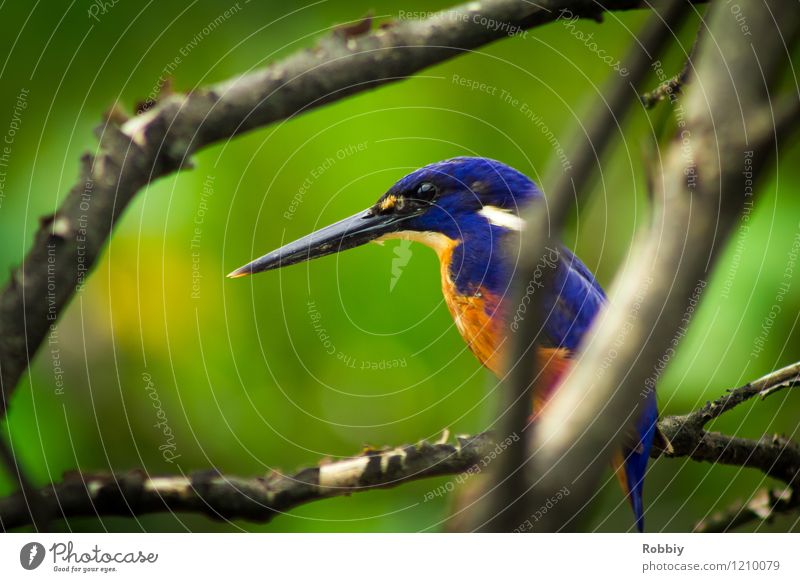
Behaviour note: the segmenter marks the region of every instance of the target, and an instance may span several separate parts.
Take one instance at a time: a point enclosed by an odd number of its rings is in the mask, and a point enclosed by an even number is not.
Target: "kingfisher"
[[[231,272],[228,277],[235,278],[296,264],[374,242],[401,239],[422,243],[437,252],[444,300],[463,339],[480,362],[500,378],[506,374],[511,329],[518,316],[510,293],[516,255],[511,244],[525,226],[522,211],[543,194],[534,182],[524,174],[499,161],[481,157],[457,157],[422,167],[399,180],[369,208],[270,252]],[[535,305],[544,310],[545,325],[537,341],[536,352],[543,378],[537,382],[532,404],[532,420],[556,390],[593,321],[606,300],[605,293],[589,269],[568,249],[560,244],[555,248],[548,248],[528,289],[542,295]],[[612,460],[613,469],[632,507],[637,530],[644,531],[643,483],[650,452],[656,436],[657,406],[654,391],[649,390],[639,409],[638,417],[626,431],[627,438]]]

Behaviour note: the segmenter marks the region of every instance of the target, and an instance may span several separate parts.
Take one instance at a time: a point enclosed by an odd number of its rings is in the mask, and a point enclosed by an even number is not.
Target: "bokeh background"
[[[442,301],[435,255],[423,246],[375,245],[250,279],[227,280],[223,274],[284,242],[366,207],[400,177],[419,166],[456,155],[480,155],[501,159],[535,178],[545,190],[562,163],[557,153],[598,107],[598,89],[615,72],[573,32],[589,35],[614,60],[622,58],[645,13],[609,14],[602,24],[582,20],[572,30],[559,22],[465,55],[399,83],[373,90],[198,153],[195,169],[161,180],[140,193],[121,220],[101,262],[59,321],[57,344],[43,347],[13,399],[4,429],[25,469],[38,484],[60,479],[63,472],[142,468],[153,474],[216,469],[246,476],[286,470],[356,453],[365,445],[400,444],[438,436],[443,430],[468,434],[487,428],[494,418],[495,382],[466,349]],[[0,3],[0,133],[13,134],[0,203],[0,272],[19,264],[41,216],[53,212],[76,178],[80,154],[97,148],[92,129],[113,104],[128,112],[158,89],[163,74],[179,92],[236,75],[313,45],[331,26],[361,17],[371,9],[380,20],[448,6],[448,1],[324,1],[312,4],[211,1],[96,3],[41,1]],[[796,146],[785,152],[759,190],[759,202],[725,250],[690,330],[658,387],[663,414],[685,413],[730,388],[800,358],[800,267],[784,278],[800,229],[799,171]],[[637,108],[619,129],[617,143],[565,237],[606,287],[624,264],[637,232],[652,215],[645,170],[676,121],[673,109],[665,103],[649,113]],[[446,481],[437,479],[310,504],[263,525],[170,514],[128,519],[75,519],[55,527],[77,531],[437,531],[447,514],[450,498],[425,496]],[[710,512],[747,497],[770,482],[754,471],[663,458],[652,464],[646,487],[648,528],[652,531],[683,531]],[[800,394],[787,392],[739,407],[714,424],[718,430],[746,437],[798,432]],[[632,516],[610,474],[597,498],[594,530],[629,530]],[[693,36],[693,25],[679,32],[663,64],[668,76],[678,71]],[[798,526],[788,517],[760,530],[784,531]],[[2,474],[0,493],[9,493],[13,484]],[[472,90],[457,79],[486,84]]]

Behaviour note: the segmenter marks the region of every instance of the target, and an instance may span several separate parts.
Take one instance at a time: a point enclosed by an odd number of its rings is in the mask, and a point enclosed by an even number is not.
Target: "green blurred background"
[[[223,274],[284,242],[366,207],[407,171],[456,155],[481,155],[503,160],[541,182],[561,165],[542,123],[563,145],[597,105],[598,89],[614,72],[566,28],[557,22],[426,70],[412,79],[374,90],[198,153],[195,169],[161,180],[140,193],[124,215],[100,263],[57,325],[64,390],[56,385],[51,347],[45,346],[13,398],[7,426],[15,451],[38,484],[59,479],[63,471],[143,468],[152,473],[190,472],[215,467],[230,474],[257,475],[274,469],[284,471],[357,452],[365,445],[400,444],[438,436],[445,427],[456,433],[480,432],[494,419],[494,381],[466,349],[441,299],[436,255],[422,246],[375,245],[251,279],[227,280]],[[0,209],[0,266],[4,273],[19,263],[41,216],[53,212],[76,178],[80,154],[97,146],[91,130],[114,103],[128,111],[149,96],[166,68],[179,92],[245,72],[313,44],[330,27],[374,11],[378,19],[448,6],[447,1],[330,1],[313,4],[207,1],[168,3],[122,1],[101,11],[96,3],[47,1],[1,4],[0,132],[10,126],[20,91],[28,91],[13,139]],[[800,230],[799,164],[777,164],[760,189],[760,201],[746,226],[727,247],[688,335],[658,389],[663,414],[683,413],[752,378],[799,359],[800,274],[794,273],[789,293],[777,300],[792,242]],[[638,228],[647,223],[651,210],[643,167],[675,119],[664,103],[648,114],[637,109],[624,126],[587,204],[580,209],[565,239],[607,286],[624,262]],[[449,498],[425,501],[425,494],[446,481],[437,479],[310,504],[265,524],[214,521],[195,515],[162,515],[128,519],[76,519],[56,526],[69,530],[176,531],[437,531],[448,510]],[[667,459],[653,462],[646,488],[649,530],[684,531],[710,512],[745,498],[770,482],[754,471]],[[740,407],[717,422],[714,428],[745,437],[797,432],[800,394],[787,392]],[[608,14],[603,24],[583,21],[575,26],[616,59],[622,58],[645,13]],[[599,495],[593,528],[604,531],[628,530],[633,523],[630,512],[610,474]],[[689,25],[663,61],[667,75],[678,71],[694,32]],[[453,83],[454,75],[487,84],[485,92]],[[796,526],[791,518],[766,527],[779,532]],[[765,323],[769,327],[761,353],[752,354]],[[409,258],[393,283],[392,260]],[[542,120],[538,127],[521,109],[523,101]],[[172,437],[160,429],[154,394]],[[3,474],[0,489],[9,493],[12,482]],[[520,102],[516,107],[501,98],[502,90]],[[796,146],[780,160],[798,159]],[[773,320],[769,314],[774,303],[782,310]]]

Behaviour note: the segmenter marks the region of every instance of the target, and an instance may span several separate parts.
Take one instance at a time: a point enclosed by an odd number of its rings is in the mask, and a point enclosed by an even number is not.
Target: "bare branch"
[[[640,96],[640,100],[645,109],[651,109],[660,102],[672,96],[676,96],[680,94],[685,84],[689,79],[690,74],[693,68],[693,60],[696,54],[698,44],[703,29],[702,27],[696,36],[689,54],[680,72],[674,76],[662,82],[654,89]]]
[[[688,78],[688,60],[687,65],[676,75],[659,84],[656,88],[646,93],[642,94],[640,98],[643,106],[647,109],[651,109],[660,102],[670,97],[670,95],[679,95]]]
[[[800,484],[800,447],[788,438],[778,435],[766,435],[757,441],[718,433],[699,430],[682,422],[683,417],[667,417],[658,424],[672,446],[672,451],[662,454],[669,457],[689,457],[695,460],[758,469],[769,476],[780,480],[795,488]]]
[[[798,511],[800,504],[797,493],[792,494],[792,490],[788,489],[762,489],[751,499],[744,503],[740,502],[733,505],[725,510],[716,513],[701,521],[695,526],[694,531],[704,533],[724,533],[752,523],[771,523],[777,516]]]
[[[659,429],[670,446],[663,454],[670,457],[690,457],[695,460],[755,468],[774,478],[781,480],[792,488],[800,489],[800,447],[791,440],[779,435],[766,436],[757,441],[705,431],[704,427],[712,420],[756,396],[763,398],[780,390],[800,385],[800,361],[766,375],[743,386],[732,390],[720,398],[687,415],[666,417],[659,424]]]
[[[800,362],[785,367],[764,376],[741,387],[732,390],[727,394],[712,402],[708,403],[701,409],[686,416],[686,424],[702,429],[707,423],[733,408],[755,396],[760,396],[762,399],[780,390],[800,385]]]
[[[49,486],[41,491],[43,502],[51,515],[64,518],[83,516],[132,516],[158,512],[193,512],[217,519],[244,519],[265,523],[277,515],[304,503],[376,488],[390,488],[409,481],[442,475],[458,474],[468,470],[492,453],[496,445],[488,432],[474,436],[459,437],[456,444],[421,442],[417,444],[382,450],[370,450],[357,457],[325,463],[288,475],[273,473],[262,477],[244,478],[223,475],[215,471],[206,471],[187,476],[149,476],[142,470],[110,474],[67,474],[63,482]],[[27,506],[20,494],[0,499],[0,526],[5,531],[29,524],[31,519]]]
[[[457,445],[427,442],[383,451],[374,451],[361,456],[304,469],[291,476],[273,474],[262,477],[244,478],[207,471],[188,476],[148,476],[142,469],[122,473],[68,474],[61,483],[51,485],[39,491],[43,506],[51,518],[131,516],[162,512],[191,512],[217,519],[244,519],[265,524],[279,514],[306,503],[376,488],[389,488],[408,482],[436,476],[455,475],[469,471],[489,456],[496,459],[496,444],[488,432],[471,437],[460,437]],[[687,457],[694,460],[757,468],[768,468],[782,464],[800,468],[800,446],[788,441],[754,441],[701,432],[700,441],[679,446],[669,457]],[[32,524],[32,517],[24,496],[19,493],[0,500],[0,528],[6,531]],[[797,503],[785,493],[774,510],[782,512],[797,509]],[[668,417],[658,425],[668,431],[675,425],[675,419]]]

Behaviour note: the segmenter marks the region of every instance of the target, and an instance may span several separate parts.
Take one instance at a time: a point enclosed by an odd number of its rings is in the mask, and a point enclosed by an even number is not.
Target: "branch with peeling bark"
[[[140,470],[110,474],[69,473],[62,481],[39,490],[42,501],[37,509],[49,519],[84,517],[134,516],[162,512],[190,512],[221,520],[238,519],[266,523],[278,515],[305,503],[377,488],[390,488],[412,481],[439,476],[461,474],[499,459],[509,450],[507,446],[497,448],[497,441],[490,432],[458,437],[455,443],[423,441],[415,445],[366,451],[358,457],[322,463],[289,476],[274,472],[265,476],[248,478],[223,475],[215,471],[200,472],[187,476],[151,476]],[[695,460],[755,468],[787,485],[782,489],[774,489],[770,495],[758,494],[745,506],[714,515],[697,528],[705,531],[732,529],[756,519],[766,519],[778,513],[800,510],[800,445],[787,439],[765,438],[758,441],[733,437],[704,431],[705,424],[755,396],[764,397],[779,390],[800,385],[800,363],[796,363],[739,388],[687,415],[666,417],[658,425],[670,444],[667,450],[653,452],[653,456],[686,457]],[[0,525],[5,531],[34,524],[22,494],[0,499]]]
[[[53,517],[104,516],[132,516],[158,512],[193,512],[217,519],[243,519],[265,523],[277,515],[304,503],[375,488],[393,487],[412,480],[464,472],[478,463],[497,446],[488,432],[474,436],[458,437],[456,444],[422,442],[418,444],[380,450],[369,450],[357,457],[329,462],[288,475],[276,473],[254,478],[244,478],[223,475],[215,471],[206,471],[187,476],[149,476],[141,470],[111,474],[91,474],[71,473],[61,482],[40,490],[42,503]],[[30,524],[32,519],[20,494],[0,500],[0,526],[6,530]]]
[[[650,109],[656,106],[658,103],[667,99],[676,99],[689,79],[693,66],[693,59],[696,53],[700,37],[704,29],[702,27],[696,36],[691,50],[682,68],[676,75],[664,80],[657,87],[639,96],[644,109]],[[655,68],[657,63],[652,63]]]

